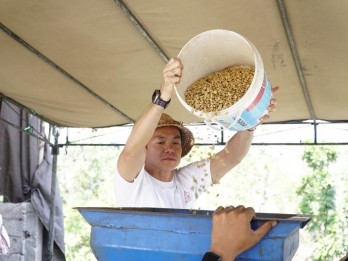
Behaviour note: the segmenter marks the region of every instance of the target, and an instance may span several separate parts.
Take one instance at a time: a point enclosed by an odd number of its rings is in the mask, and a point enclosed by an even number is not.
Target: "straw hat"
[[[180,130],[182,143],[182,153],[181,157],[183,157],[189,153],[192,148],[194,144],[194,137],[192,133],[188,128],[184,127],[182,122],[176,121],[175,121],[172,117],[165,113],[163,113],[157,125],[157,127],[172,126],[176,127]]]

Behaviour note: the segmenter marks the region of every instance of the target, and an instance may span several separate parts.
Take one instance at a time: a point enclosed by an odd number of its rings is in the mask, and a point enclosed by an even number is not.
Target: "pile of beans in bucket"
[[[188,105],[189,105],[195,110],[206,112],[211,112],[216,113],[222,110],[229,108],[245,95],[253,80],[255,70],[254,66],[244,65],[235,65],[210,74],[197,80],[186,89],[185,94],[185,99]]]

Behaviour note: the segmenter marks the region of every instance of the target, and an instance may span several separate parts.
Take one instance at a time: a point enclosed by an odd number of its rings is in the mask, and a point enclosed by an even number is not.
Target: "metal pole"
[[[118,114],[132,122],[136,121],[134,120],[129,116],[124,113],[108,101],[99,95],[86,85],[77,79],[77,78],[70,74],[68,72],[41,53],[32,46],[17,35],[4,25],[0,22],[0,29],[10,37],[16,41],[31,52],[36,55],[42,60],[64,75],[66,77],[71,80],[84,90],[86,91],[95,98],[100,101],[105,105]],[[46,121],[50,121],[47,118]],[[22,104],[21,107],[23,107]],[[42,116],[39,117],[42,118]]]
[[[311,118],[314,122],[314,125],[316,125],[317,119],[315,112],[309,93],[307,85],[305,78],[300,61],[293,35],[292,34],[291,28],[283,0],[278,0],[278,4],[280,12],[280,13],[283,23],[287,36],[289,44],[294,61],[299,78],[302,89]]]
[[[127,5],[124,0],[114,0],[117,5],[119,6],[122,11],[130,20],[137,29],[141,33],[154,49],[166,63],[169,61],[169,57],[166,53],[165,51],[155,39],[147,30],[143,24],[138,20],[136,16]]]
[[[56,183],[57,161],[59,152],[59,148],[58,141],[59,134],[58,130],[56,126],[53,126],[54,145],[52,148],[53,161],[52,166],[51,190],[50,205],[50,212],[48,238],[47,251],[47,255],[45,260],[50,261],[51,261],[53,257],[54,241],[54,229],[55,217],[56,187]]]

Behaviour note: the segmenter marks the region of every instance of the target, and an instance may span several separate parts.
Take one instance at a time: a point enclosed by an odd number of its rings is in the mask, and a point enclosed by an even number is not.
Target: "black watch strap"
[[[202,261],[221,261],[221,260],[220,256],[217,255],[211,252],[206,252],[204,256],[203,257]]]
[[[171,100],[167,101],[162,100],[160,97],[161,93],[159,89],[155,90],[152,96],[152,101],[153,103],[162,107],[165,109],[167,107]]]

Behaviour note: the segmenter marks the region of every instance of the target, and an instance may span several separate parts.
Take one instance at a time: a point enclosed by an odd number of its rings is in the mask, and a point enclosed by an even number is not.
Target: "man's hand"
[[[167,64],[165,66],[163,70],[163,75],[161,93],[161,98],[164,100],[170,100],[174,94],[174,84],[176,84],[180,82],[182,74],[183,66],[180,59],[178,58],[171,58]]]
[[[276,109],[277,104],[277,100],[274,98],[273,97],[270,101],[270,103],[268,107],[267,108],[267,113],[263,116],[260,118],[260,124],[270,119],[269,113],[272,112],[274,112]],[[272,94],[274,94],[280,90],[280,87],[278,86],[272,88]]]
[[[230,261],[234,259],[243,252],[256,244],[276,225],[276,221],[267,221],[255,231],[251,229],[250,223],[255,214],[254,209],[250,207],[246,208],[243,206],[238,206],[235,208],[231,206],[224,208],[220,206],[215,211],[212,218],[213,226],[212,231],[210,252],[212,252],[220,256],[223,261]]]

